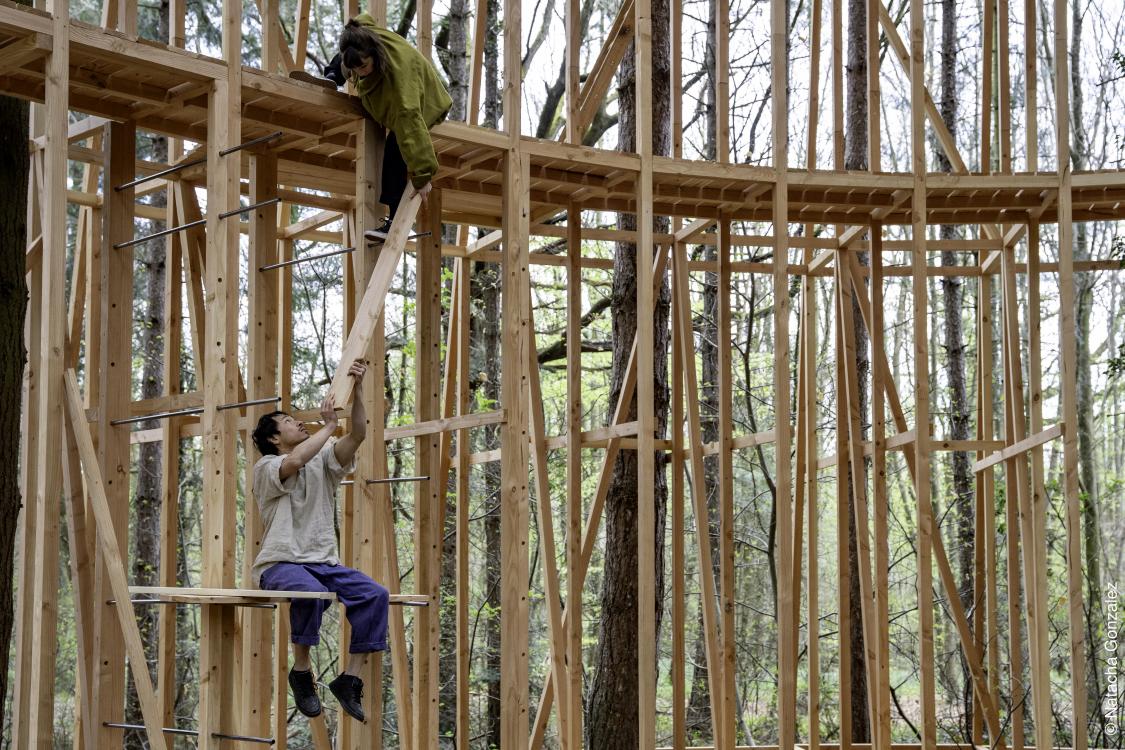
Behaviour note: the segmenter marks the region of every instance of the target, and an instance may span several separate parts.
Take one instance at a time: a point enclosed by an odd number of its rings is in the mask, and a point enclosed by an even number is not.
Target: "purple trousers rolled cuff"
[[[281,562],[267,569],[260,577],[262,590],[333,592],[345,607],[346,615],[351,627],[350,653],[367,653],[387,650],[388,608],[389,594],[387,589],[361,572],[342,565],[290,563]],[[290,610],[291,642],[312,647],[320,642],[319,632],[323,614],[331,604],[329,600],[315,599],[310,600],[296,599],[291,601]]]

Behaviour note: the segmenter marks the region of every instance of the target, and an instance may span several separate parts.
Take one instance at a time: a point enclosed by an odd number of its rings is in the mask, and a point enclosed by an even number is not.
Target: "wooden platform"
[[[70,26],[70,109],[114,120],[134,119],[141,129],[202,142],[206,139],[206,103],[212,80],[226,75],[220,60],[103,30],[72,19]],[[355,191],[354,167],[356,132],[362,117],[355,98],[317,86],[243,67],[242,141],[282,130],[285,136],[268,146],[279,155],[279,182],[293,190],[318,190],[320,195],[286,196],[327,208],[347,209],[349,201],[327,197],[325,191],[351,197]],[[585,209],[635,212],[640,159],[637,155],[525,138],[520,147],[530,158],[530,214],[540,217],[577,200]],[[732,219],[771,221],[773,168],[657,157],[653,159],[653,209],[656,214],[693,218],[725,216]],[[926,180],[928,224],[1018,223],[1037,213],[1042,224],[1056,221],[1058,177],[1053,173],[1007,175],[929,174]],[[502,165],[508,141],[503,133],[459,123],[443,123],[432,130],[441,168],[433,184],[442,190],[445,221],[497,227],[501,224]],[[884,224],[910,224],[910,201],[902,198],[914,185],[907,173],[874,174],[791,169],[786,176],[789,222],[863,223],[879,210]],[[0,92],[41,102],[44,90],[44,61],[51,42],[48,14],[0,0],[0,49],[10,52],[0,67]],[[1073,214],[1075,221],[1125,219],[1125,170],[1074,173]],[[97,155],[72,145],[71,158],[89,161]],[[199,180],[203,166],[181,173],[180,179]],[[243,153],[243,177],[248,177],[249,153]],[[157,170],[140,164],[138,173]]]
[[[277,591],[254,589],[182,588],[174,587],[143,586],[129,586],[129,593],[167,602],[190,604],[217,604],[250,605],[289,602],[293,600],[336,600],[336,594],[331,592],[285,591]],[[390,605],[426,606],[429,604],[429,597],[417,594],[391,594]]]

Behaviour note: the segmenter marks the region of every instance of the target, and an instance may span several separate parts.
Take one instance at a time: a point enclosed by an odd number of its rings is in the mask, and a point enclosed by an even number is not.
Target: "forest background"
[[[1105,603],[1120,586],[1125,533],[1125,327],[1122,270],[1077,274],[1078,424],[1083,511],[1091,746],[1120,747],[1121,710],[1102,710],[1111,689]],[[735,452],[738,744],[777,742],[775,511],[772,446]],[[635,503],[635,471],[622,464],[615,475],[605,526],[587,576],[583,617],[587,746],[633,747],[627,716],[635,714],[635,647],[621,641],[636,614],[614,605],[636,569],[636,546],[627,523]],[[732,331],[717,330],[718,278],[701,272],[692,277],[691,294],[705,442],[717,437],[717,341],[726,334],[734,341],[734,432],[761,432],[772,427],[772,287],[770,279],[735,273],[732,288]],[[1125,9],[1120,2],[1071,1],[1072,165],[1076,169],[1125,168]],[[499,745],[499,469],[495,463],[473,468],[471,518],[471,748]],[[996,169],[980,162],[982,134],[982,108],[995,112],[1000,99],[981,102],[983,60],[983,4],[943,1],[926,4],[926,81],[971,170]],[[715,0],[683,1],[683,133],[669,132],[668,2],[654,4],[655,151],[667,154],[678,137],[686,158],[715,159],[714,52]],[[930,280],[931,413],[938,434],[967,439],[976,431],[976,310],[999,300],[978,298],[976,283],[954,277]],[[919,713],[914,537],[917,522],[909,476],[899,455],[889,458],[893,720],[895,741],[916,742]],[[588,268],[582,273],[583,430],[604,426],[610,417],[634,329],[628,274]],[[733,0],[730,5],[730,160],[741,163],[771,164],[768,1]],[[343,273],[336,258],[299,265],[293,272],[293,404],[300,409],[315,406],[331,378],[342,342]],[[563,3],[558,0],[524,2],[523,134],[554,139],[564,125]],[[1053,724],[1057,746],[1069,743],[1061,445],[1046,448]],[[561,267],[534,266],[532,293],[548,435],[565,433],[566,273]],[[134,398],[161,393],[164,245],[154,241],[137,247],[134,316]],[[974,486],[967,454],[937,454],[931,481],[939,521],[967,606],[972,604]],[[407,257],[388,297],[386,392],[389,425],[413,422],[413,258]],[[499,279],[496,266],[480,263],[472,270],[472,391],[476,410],[495,408],[500,383]],[[160,443],[137,445],[129,539],[131,584],[153,584],[159,565]],[[969,742],[972,709],[967,672],[940,591],[936,592],[939,741]],[[476,5],[464,0],[439,0],[434,5],[435,61],[454,97],[453,120],[468,120],[469,53]],[[844,11],[847,57],[843,167],[866,170],[865,2],[848,0]],[[811,19],[808,0],[788,0],[790,165],[807,165]],[[883,40],[881,168],[900,172],[910,166],[909,81]],[[179,586],[199,584],[202,458],[198,438],[181,441]],[[688,549],[688,742],[710,742],[706,667],[701,636],[698,559]],[[61,551],[55,746],[71,747],[76,652],[66,544]],[[859,683],[838,685],[835,586],[821,585],[822,739],[839,740],[839,690],[863,695],[863,670],[854,670]],[[630,149],[635,115],[631,54],[583,141],[600,147]],[[821,304],[816,324],[819,453],[834,453],[836,423],[832,305]],[[452,524],[444,536],[440,716],[443,746],[454,746]],[[913,372],[908,281],[891,278],[886,284],[887,353],[901,392]],[[1038,114],[1041,169],[1054,170],[1053,25],[1049,6],[1040,1]],[[1042,292],[1044,412],[1049,422],[1059,410],[1058,279],[1045,273]],[[497,40],[501,33],[499,0],[487,0],[480,124],[503,128]],[[180,607],[176,717],[187,727],[195,714],[197,611]],[[547,627],[537,529],[532,529],[531,698],[535,705],[547,672]],[[1075,258],[1125,260],[1125,229],[1120,222],[1076,224]],[[308,45],[308,70],[329,59],[344,18],[341,4],[313,0]],[[214,0],[191,0],[187,5],[187,48],[218,56],[220,5]],[[615,0],[582,0],[582,74],[587,73],[619,8]],[[821,580],[835,580],[835,469],[820,472]],[[1010,50],[1014,170],[1024,169],[1024,48],[1014,40]],[[665,744],[670,733],[670,617],[659,626],[658,739]],[[405,591],[411,589],[412,495],[406,488],[393,496]],[[165,41],[168,2],[139,3],[141,36]],[[245,4],[243,62],[260,66],[261,28],[255,5]],[[333,674],[338,613],[332,614],[314,658],[318,673]],[[550,454],[550,502],[557,517],[564,513],[565,457]],[[388,6],[388,25],[410,39],[416,31],[414,0]],[[586,240],[582,253],[614,260],[619,270],[631,263],[631,247]],[[708,458],[705,475],[713,546],[718,534],[717,464]],[[798,712],[807,717],[807,623],[801,620]],[[835,133],[823,125],[816,132],[816,167],[833,168]],[[819,74],[820,123],[831,122],[832,93],[826,53]],[[138,157],[166,161],[166,139],[141,132]],[[394,445],[387,454],[391,476],[413,474],[411,451]],[[181,389],[195,390],[191,337],[184,335]],[[1001,471],[994,499],[998,547],[1003,549],[1005,486]],[[94,24],[102,17],[98,0],[73,0],[71,14]],[[155,612],[141,608],[141,635],[155,659]],[[660,609],[670,612],[669,555],[661,554]],[[735,245],[735,260],[769,261],[772,249]],[[386,690],[386,741],[396,748],[394,696]],[[290,709],[290,747],[306,742],[306,724]],[[296,0],[280,0],[283,28],[291,44]],[[960,266],[974,262],[974,253],[944,252],[930,261]],[[1058,259],[1055,229],[1043,228],[1043,260]],[[586,497],[593,489],[599,457],[588,451],[584,472]],[[1011,39],[1022,40],[1023,4],[1011,3]],[[474,451],[497,448],[498,432],[478,429]],[[617,227],[619,216],[585,212],[584,225]],[[667,359],[662,370],[661,429],[667,434]],[[893,0],[887,10],[903,29],[909,3]],[[10,746],[10,690],[5,703],[2,748]],[[695,259],[714,259],[712,243],[689,249]],[[863,740],[867,721],[861,710],[853,722],[856,740]],[[297,256],[335,248],[302,241]],[[665,514],[659,513],[657,539],[669,546]],[[735,234],[765,234],[769,229],[744,222]],[[658,499],[667,500],[667,468],[657,478]],[[930,170],[950,170],[930,145]],[[667,342],[667,318],[657,320],[657,346]],[[161,229],[160,223],[138,220],[137,235]],[[972,238],[971,230],[945,227],[942,236]],[[887,253],[887,266],[908,264],[904,253]],[[130,695],[126,718],[139,721],[135,694]],[[860,373],[869,373],[867,349],[860,346]],[[1025,697],[1003,694],[1004,712]],[[831,286],[818,280],[818,297],[830,300]],[[1006,558],[998,574],[1004,611]],[[539,240],[534,249],[549,252],[562,246]],[[794,310],[801,304],[799,284],[790,289]],[[78,187],[82,168],[72,161],[71,180]],[[1019,300],[1026,306],[1026,276],[1020,276]],[[132,734],[127,744],[142,748],[143,735]],[[557,746],[554,722],[547,743]],[[804,718],[797,736],[810,733]]]

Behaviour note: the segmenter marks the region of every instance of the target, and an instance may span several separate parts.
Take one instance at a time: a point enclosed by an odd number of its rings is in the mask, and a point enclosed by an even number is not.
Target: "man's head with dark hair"
[[[304,425],[285,412],[281,411],[274,411],[262,416],[259,420],[252,434],[253,441],[260,453],[264,455],[280,455],[282,445],[287,447],[298,444],[308,437],[308,433]]]
[[[350,19],[344,28],[339,39],[339,48],[341,53],[343,68],[349,73],[356,73],[363,77],[370,75],[380,78],[384,75],[386,68],[386,53],[383,44],[373,29],[359,22],[355,19]]]

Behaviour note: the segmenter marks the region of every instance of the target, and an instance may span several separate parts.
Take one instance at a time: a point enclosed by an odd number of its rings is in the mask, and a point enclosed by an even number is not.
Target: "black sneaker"
[[[363,681],[359,678],[345,673],[342,673],[329,684],[329,688],[338,701],[341,708],[350,716],[360,722],[365,722],[365,716],[362,706]]]
[[[321,704],[317,693],[314,679],[311,671],[299,671],[293,668],[288,674],[288,681],[293,693],[295,703],[299,711],[306,716],[311,718],[319,716],[322,711]]]
[[[368,242],[379,243],[383,243],[388,236],[392,225],[392,219],[388,216],[379,228],[364,231],[364,237]]]
[[[334,91],[338,90],[338,85],[332,80],[315,76],[303,70],[296,70],[289,73],[289,79],[315,84]]]
[[[334,83],[337,87],[341,87],[345,85],[346,81],[342,68],[342,58],[341,54],[337,53],[323,70],[324,77]]]

